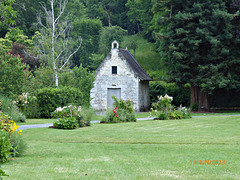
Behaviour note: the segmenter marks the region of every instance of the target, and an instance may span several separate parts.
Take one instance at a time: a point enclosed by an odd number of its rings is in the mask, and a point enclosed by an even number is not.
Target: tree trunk
[[[196,86],[192,85],[191,86],[191,108],[192,106],[192,105],[196,103],[197,105],[199,102],[199,96],[200,88]]]
[[[192,106],[192,105],[196,103],[198,106],[198,110],[201,111],[210,111],[210,99],[208,93],[206,91],[202,91],[201,87],[196,86],[192,85],[191,86],[191,108]]]
[[[58,83],[59,85],[58,80],[58,72],[56,66],[56,65],[57,64],[53,63],[54,74],[54,78],[56,87],[58,87]]]
[[[199,102],[199,109],[202,110],[206,111],[210,111],[210,102],[208,93],[205,91],[200,91]]]

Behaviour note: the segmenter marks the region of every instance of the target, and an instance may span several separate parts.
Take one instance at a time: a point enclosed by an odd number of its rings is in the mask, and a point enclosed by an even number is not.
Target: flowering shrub
[[[91,116],[92,118],[93,113],[91,109],[85,109],[80,106],[69,105],[69,106],[62,107],[58,107],[52,114],[53,117],[58,118],[66,118],[64,119],[71,117],[71,118],[73,117],[75,118],[77,122],[79,127],[90,126]],[[57,120],[58,122],[60,121],[58,120]]]
[[[28,93],[22,93],[22,95],[19,95],[16,100],[15,102],[14,100],[14,104],[16,104],[21,112],[28,117],[32,118],[37,117],[41,116],[40,115],[40,114],[38,110],[38,105],[36,96],[34,96]]]
[[[16,132],[16,131],[18,127],[14,121],[12,121],[8,115],[3,114],[3,112],[0,112],[0,145],[1,143],[0,150],[0,162],[6,162],[10,156],[11,157],[16,156],[18,153],[19,155],[18,147],[22,145],[23,141],[20,140],[20,137],[22,130]],[[18,142],[16,142],[16,138],[18,138]]]
[[[156,119],[162,120],[171,119],[176,119],[191,118],[190,110],[185,107],[180,106],[179,108],[175,109],[174,110],[174,106],[171,103],[173,99],[173,97],[171,97],[166,94],[165,96],[158,96],[158,100],[157,102],[152,104],[151,112],[150,116],[156,116]]]
[[[173,106],[171,104],[172,100],[173,102],[173,97],[171,97],[166,94],[165,96],[158,96],[158,100],[157,102],[152,104],[152,105],[154,108],[156,110],[164,112],[167,114],[168,112],[172,110]]]
[[[53,113],[52,111],[52,115],[51,113],[52,117],[56,118],[71,117],[81,117],[81,108],[82,110],[81,106],[76,107],[78,106],[68,105],[70,106],[58,107]]]
[[[129,99],[128,98],[125,102],[123,99],[117,100],[119,99],[114,96],[112,97],[114,100],[113,106],[114,104],[114,109],[112,110],[108,110],[105,117],[103,118],[101,122],[103,123],[104,122],[116,123],[117,122],[136,122],[136,118],[134,114],[133,104],[131,100]]]
[[[133,106],[133,102],[129,99],[128,98],[125,102],[123,99],[118,100],[118,98],[117,98],[113,95],[112,97],[114,101],[114,103],[113,103],[115,108],[118,109],[125,109],[127,112],[132,113],[134,112]]]
[[[3,112],[0,112],[0,129],[2,129],[9,133],[9,136],[11,136],[13,132],[14,133],[16,131],[19,126],[17,126],[15,122],[10,119],[8,115],[4,115]],[[21,129],[18,133],[20,134],[22,131]]]
[[[59,129],[75,129],[79,127],[78,123],[77,122],[76,118],[72,117],[68,118],[60,118],[53,123],[54,126]]]

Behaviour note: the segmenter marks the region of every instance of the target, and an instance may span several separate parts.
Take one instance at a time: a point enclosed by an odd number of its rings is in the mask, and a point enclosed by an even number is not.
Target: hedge
[[[44,88],[38,91],[37,95],[37,99],[41,116],[42,117],[46,118],[50,118],[51,117],[51,113],[58,107],[62,107],[68,105],[68,104],[83,105],[87,105],[89,102],[88,97],[84,97],[82,92],[76,88],[70,87],[64,87],[62,88]]]

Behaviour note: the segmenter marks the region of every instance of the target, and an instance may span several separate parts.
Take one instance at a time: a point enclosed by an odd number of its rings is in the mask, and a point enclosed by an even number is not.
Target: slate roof
[[[148,75],[137,61],[127,49],[119,49],[119,51],[125,58],[133,70],[139,77],[141,80],[145,80],[152,81],[152,80],[149,75]]]

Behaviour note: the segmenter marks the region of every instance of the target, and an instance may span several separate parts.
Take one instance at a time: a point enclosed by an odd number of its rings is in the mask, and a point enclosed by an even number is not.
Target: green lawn
[[[240,116],[227,117],[225,116],[210,116],[208,117],[195,117],[191,119],[179,120],[155,121],[139,121],[135,123],[103,124],[94,124],[90,127],[81,128],[76,130],[64,130],[44,128],[23,130],[22,136],[29,146],[24,156],[2,165],[2,167],[11,177],[3,179],[92,179],[182,179],[240,179]],[[190,160],[225,160],[225,165],[192,165]]]
[[[56,120],[54,119],[27,119],[25,123],[18,122],[17,125],[26,125],[41,124],[45,124],[52,123]],[[236,112],[217,113],[192,113],[192,116],[214,116],[231,115],[240,115],[240,112],[238,111],[234,111]],[[150,116],[150,112],[143,112],[139,113],[135,113],[136,118],[146,118]],[[91,120],[93,121],[96,120],[101,120],[102,118],[102,116],[98,115],[93,115]]]

